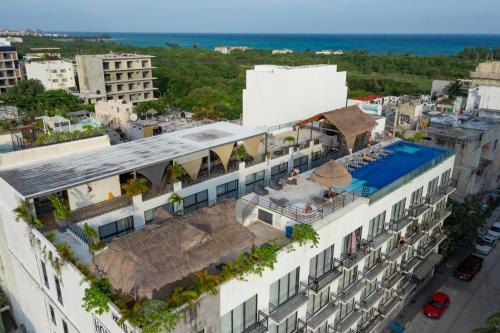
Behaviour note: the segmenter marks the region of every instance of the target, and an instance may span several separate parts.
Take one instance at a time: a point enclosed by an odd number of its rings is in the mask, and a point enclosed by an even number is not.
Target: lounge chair
[[[282,189],[283,187],[280,180],[272,179],[271,179],[269,187],[274,190],[278,190],[278,191]]]
[[[265,189],[262,185],[255,185],[254,188],[253,192],[258,195],[268,195],[269,193],[269,191]]]

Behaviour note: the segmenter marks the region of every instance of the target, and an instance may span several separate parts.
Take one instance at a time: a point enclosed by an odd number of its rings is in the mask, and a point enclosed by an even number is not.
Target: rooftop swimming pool
[[[346,187],[341,188],[342,190],[351,191],[364,186],[369,195],[376,192],[404,176],[416,171],[421,167],[432,164],[430,162],[435,160],[437,164],[447,157],[451,155],[450,151],[444,149],[431,147],[426,146],[404,141],[399,141],[383,148],[391,153],[390,154],[375,161],[369,162],[369,164],[352,172],[352,184]]]

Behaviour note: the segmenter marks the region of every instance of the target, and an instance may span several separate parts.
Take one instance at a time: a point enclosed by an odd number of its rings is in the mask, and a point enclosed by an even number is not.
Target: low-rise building
[[[466,105],[466,111],[470,112],[479,110],[483,110],[500,111],[500,86],[485,86],[481,85],[474,88],[470,88],[468,94]]]
[[[500,86],[500,61],[490,61],[484,62],[479,64],[474,71],[470,73],[471,81],[471,88],[482,86]]]
[[[245,51],[249,49],[248,47],[244,46],[218,46],[214,48],[214,51],[217,52],[224,54],[230,54],[231,52],[236,50],[244,52]]]
[[[125,132],[129,128],[131,120],[137,120],[137,115],[133,113],[134,108],[132,103],[128,103],[124,101],[100,101],[95,104],[95,117],[97,121],[111,129],[115,129],[119,128]]]
[[[294,53],[294,51],[290,49],[274,49],[273,51],[272,49],[272,54],[289,54]]]
[[[26,74],[28,79],[39,80],[46,90],[55,90],[60,89],[65,90],[73,88],[76,88],[74,69],[72,63],[62,60],[33,60],[25,63]]]

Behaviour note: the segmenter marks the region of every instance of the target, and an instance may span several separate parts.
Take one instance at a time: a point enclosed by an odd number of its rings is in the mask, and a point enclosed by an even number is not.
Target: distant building
[[[490,61],[484,62],[479,64],[474,71],[470,73],[472,87],[477,87],[482,85],[485,86],[500,86],[500,61]]]
[[[39,80],[46,90],[55,90],[59,89],[66,90],[72,88],[76,88],[73,64],[69,62],[61,60],[40,60],[38,61],[34,60],[29,62],[25,63],[26,73],[28,79],[32,79]]]
[[[10,87],[16,85],[18,81],[22,80],[21,72],[19,68],[18,55],[15,47],[9,46],[11,42],[3,42],[4,46],[0,46],[0,95],[6,91]]]
[[[274,49],[276,50],[272,50],[272,54],[289,54],[294,53],[294,51],[289,49]]]
[[[384,96],[377,96],[373,95],[373,96],[360,97],[352,98],[347,100],[347,106],[358,105],[363,112],[374,115],[381,116],[383,107]]]
[[[319,51],[316,51],[315,54],[320,55],[342,55],[345,53],[341,50],[335,50],[337,51],[331,50],[323,50]]]
[[[100,101],[95,104],[95,116],[96,120],[112,129],[120,128],[125,132],[130,125],[130,120],[133,119],[133,104],[123,101]]]
[[[477,87],[469,89],[466,108],[467,111],[471,111],[480,109],[483,110],[500,111],[500,86],[484,86],[482,85]]]
[[[249,127],[268,128],[292,123],[319,113],[345,107],[347,96],[346,72],[337,72],[337,65],[321,65],[292,67],[268,65],[259,65],[246,72],[246,87],[243,91],[243,125]]]
[[[154,100],[154,92],[152,71],[153,67],[151,62],[152,56],[147,55],[110,53],[99,55],[77,55],[76,59],[79,87],[81,93],[88,94],[104,95],[106,100],[123,101],[130,102],[136,104],[140,102]]]
[[[245,46],[218,46],[214,48],[214,51],[217,52],[224,54],[229,54],[233,51],[235,50],[244,51],[248,50],[249,48]]]
[[[26,53],[26,55],[22,58],[27,61],[36,60],[59,60],[61,59],[60,48],[54,47],[56,48],[31,48],[30,51],[32,52]]]
[[[131,122],[129,127],[126,132],[129,139],[132,140],[136,140],[145,138],[160,134],[162,134],[162,129],[160,126],[158,121],[150,120],[136,120],[138,121]]]

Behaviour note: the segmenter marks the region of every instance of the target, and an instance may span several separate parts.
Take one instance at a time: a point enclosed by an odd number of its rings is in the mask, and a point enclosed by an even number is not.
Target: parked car
[[[498,239],[499,237],[500,239],[500,221],[498,221],[494,223],[492,227],[491,226],[487,233],[487,234],[492,236]]]
[[[477,240],[475,246],[475,252],[476,252],[482,255],[488,255],[496,245],[497,239],[494,237],[489,235],[485,235]]]
[[[440,292],[436,292],[431,298],[429,302],[424,305],[423,312],[427,317],[435,319],[439,319],[447,309],[450,303],[450,298],[444,293]]]
[[[481,270],[483,262],[483,258],[471,254],[462,261],[459,265],[455,271],[455,275],[459,278],[467,281],[471,281],[476,274]]]
[[[478,236],[481,237],[485,236],[488,232],[488,229],[485,227],[479,227],[478,230]]]

